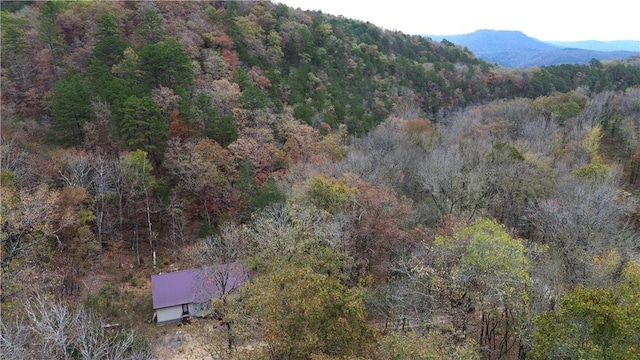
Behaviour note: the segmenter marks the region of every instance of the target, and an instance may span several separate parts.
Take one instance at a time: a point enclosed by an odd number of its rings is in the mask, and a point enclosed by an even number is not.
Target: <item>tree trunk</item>
[[[141,261],[139,247],[139,237],[138,224],[139,226],[138,220],[136,215],[135,224],[134,237],[135,247],[135,248],[137,263],[139,266],[141,263]]]

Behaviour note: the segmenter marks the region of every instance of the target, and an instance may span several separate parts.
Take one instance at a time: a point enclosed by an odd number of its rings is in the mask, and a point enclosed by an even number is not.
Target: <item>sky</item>
[[[516,30],[541,41],[626,40],[640,40],[640,11],[632,0],[615,0],[597,1],[575,0],[537,0],[533,1],[481,0],[443,0],[435,1],[413,0],[273,0],[274,3],[283,3],[291,7],[306,10],[320,10],[324,13],[370,22],[379,27],[414,35],[453,35],[470,33],[480,29],[501,30]]]

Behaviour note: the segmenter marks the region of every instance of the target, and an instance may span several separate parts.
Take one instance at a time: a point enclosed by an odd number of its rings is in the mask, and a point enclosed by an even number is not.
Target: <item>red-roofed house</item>
[[[232,291],[248,280],[248,273],[241,263],[229,263],[203,268],[151,275],[153,307],[156,313],[157,324],[162,324],[179,321],[195,316],[202,316],[210,307],[211,300],[218,298]]]

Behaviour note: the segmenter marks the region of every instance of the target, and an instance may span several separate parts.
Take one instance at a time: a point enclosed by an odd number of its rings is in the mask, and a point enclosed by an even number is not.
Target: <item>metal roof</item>
[[[222,294],[221,288],[225,288],[224,294],[240,286],[243,282],[248,281],[248,275],[243,265],[239,263],[230,263],[212,266],[200,269],[194,269],[151,275],[153,307],[155,309],[190,303],[200,303],[220,297]]]

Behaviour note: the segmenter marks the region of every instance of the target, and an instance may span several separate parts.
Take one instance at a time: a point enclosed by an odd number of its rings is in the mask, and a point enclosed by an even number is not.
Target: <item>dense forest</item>
[[[2,277],[0,295],[0,356],[4,359],[169,359],[172,347],[161,340],[174,325],[154,325],[150,285],[151,274],[238,261],[249,269],[251,282],[214,302],[215,315],[181,327],[208,357],[237,359],[640,359],[640,61],[613,61],[509,70],[480,60],[462,46],[378,28],[373,24],[317,12],[306,12],[266,1],[193,1],[2,1],[1,23],[0,254]]]

